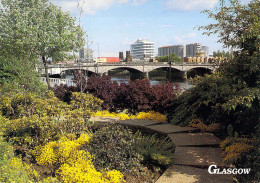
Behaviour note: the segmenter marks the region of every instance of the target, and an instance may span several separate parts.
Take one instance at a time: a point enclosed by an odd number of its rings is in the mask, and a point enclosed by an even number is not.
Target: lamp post
[[[168,62],[169,66],[170,66],[169,69],[169,80],[171,83],[171,68],[172,62]]]
[[[168,63],[170,67],[169,68],[169,80],[171,83],[171,66],[172,64],[170,60],[170,47],[168,47]]]
[[[100,54],[99,47],[99,43],[96,43],[98,47],[98,57],[100,60]]]

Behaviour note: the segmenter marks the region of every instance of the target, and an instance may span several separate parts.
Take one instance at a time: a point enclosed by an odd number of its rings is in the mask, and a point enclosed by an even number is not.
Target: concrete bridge
[[[219,65],[213,64],[189,63],[182,63],[178,64],[163,62],[144,62],[132,63],[122,62],[120,63],[91,63],[69,64],[64,64],[49,65],[49,74],[52,75],[57,74],[61,75],[67,71],[73,70],[77,70],[82,69],[83,71],[87,71],[90,73],[95,73],[100,75],[109,73],[107,72],[114,69],[123,69],[127,70],[131,73],[142,73],[148,75],[148,73],[154,70],[164,68],[171,68],[173,73],[174,69],[183,72],[187,74],[188,71],[193,70],[200,69],[204,69],[209,70],[213,72],[219,67]],[[42,74],[45,74],[44,69],[42,69]]]

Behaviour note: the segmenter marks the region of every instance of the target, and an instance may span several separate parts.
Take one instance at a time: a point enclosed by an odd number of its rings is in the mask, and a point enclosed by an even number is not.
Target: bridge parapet
[[[51,88],[52,86],[53,88],[56,84],[57,85],[65,84],[69,86],[73,86],[76,84],[71,80],[67,79],[53,78],[49,78]],[[40,80],[41,81],[46,84],[47,84],[46,77],[41,77]]]
[[[137,63],[131,62],[132,63],[126,62],[121,62],[119,63],[86,63],[78,64],[51,65],[49,66],[49,70],[50,74],[60,74],[65,71],[68,70],[76,70],[81,69],[90,71],[99,74],[107,73],[110,70],[120,68],[125,68],[131,70],[135,70],[139,72],[143,72],[146,73],[156,69],[162,68],[166,68],[171,67],[178,70],[185,72],[192,69],[201,68],[209,69],[214,71],[215,69],[219,67],[219,65],[206,63],[172,63],[170,64],[166,62],[135,62]]]

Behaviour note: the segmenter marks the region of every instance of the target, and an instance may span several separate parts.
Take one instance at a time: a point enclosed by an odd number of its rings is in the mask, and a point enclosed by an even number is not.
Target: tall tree
[[[227,76],[236,78],[236,80],[240,80],[250,86],[254,86],[259,85],[260,55],[260,21],[259,23],[260,15],[260,4],[258,0],[253,0],[246,4],[241,4],[239,0],[229,0],[229,4],[226,4],[224,0],[220,0],[220,7],[216,8],[216,12],[212,12],[208,10],[204,11],[204,13],[207,13],[209,17],[215,19],[216,23],[205,26],[198,27],[202,29],[208,30],[204,34],[208,35],[215,34],[219,34],[219,42],[224,43],[224,46],[228,47],[232,47],[235,51],[235,58],[228,63],[226,67],[222,67],[222,74],[226,74]]]
[[[48,73],[48,59],[52,59],[53,61],[62,60],[66,53],[73,50],[77,50],[84,45],[83,32],[80,27],[76,25],[76,19],[71,17],[68,12],[63,12],[60,8],[45,0],[2,0],[2,7],[0,11],[0,38],[1,44],[0,53],[6,57],[14,56],[19,59],[23,58],[35,68],[40,59],[43,62],[47,79],[48,87],[50,87]]]
[[[173,62],[178,63],[182,62],[182,58],[178,56],[175,54],[171,54],[167,56],[163,56],[157,57],[157,58],[159,62]]]
[[[195,87],[182,94],[176,101],[176,106],[173,111],[172,122],[176,124],[186,122],[186,124],[190,123],[192,119],[199,118],[206,124],[219,123],[223,125],[222,132],[225,135],[227,126],[232,125],[235,132],[236,130],[240,136],[245,135],[250,135],[256,132],[256,129],[260,127],[259,121],[260,97],[260,40],[260,24],[259,20],[260,12],[259,0],[253,0],[246,4],[242,4],[237,0],[229,0],[229,4],[225,4],[223,0],[220,1],[220,6],[216,8],[214,12],[208,11],[203,11],[208,13],[209,17],[214,19],[216,23],[200,27],[200,29],[206,29],[205,34],[209,35],[214,34],[219,34],[219,42],[223,43],[226,47],[233,47],[235,51],[234,58],[220,66],[218,71],[213,75],[201,79]],[[214,54],[221,54],[220,51]]]

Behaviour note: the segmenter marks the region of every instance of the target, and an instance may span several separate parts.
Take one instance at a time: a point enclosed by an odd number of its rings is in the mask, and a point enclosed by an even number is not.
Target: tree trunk
[[[50,88],[50,84],[48,70],[48,64],[46,59],[43,55],[42,58],[44,65],[46,77],[46,80],[47,84],[49,90]]]

